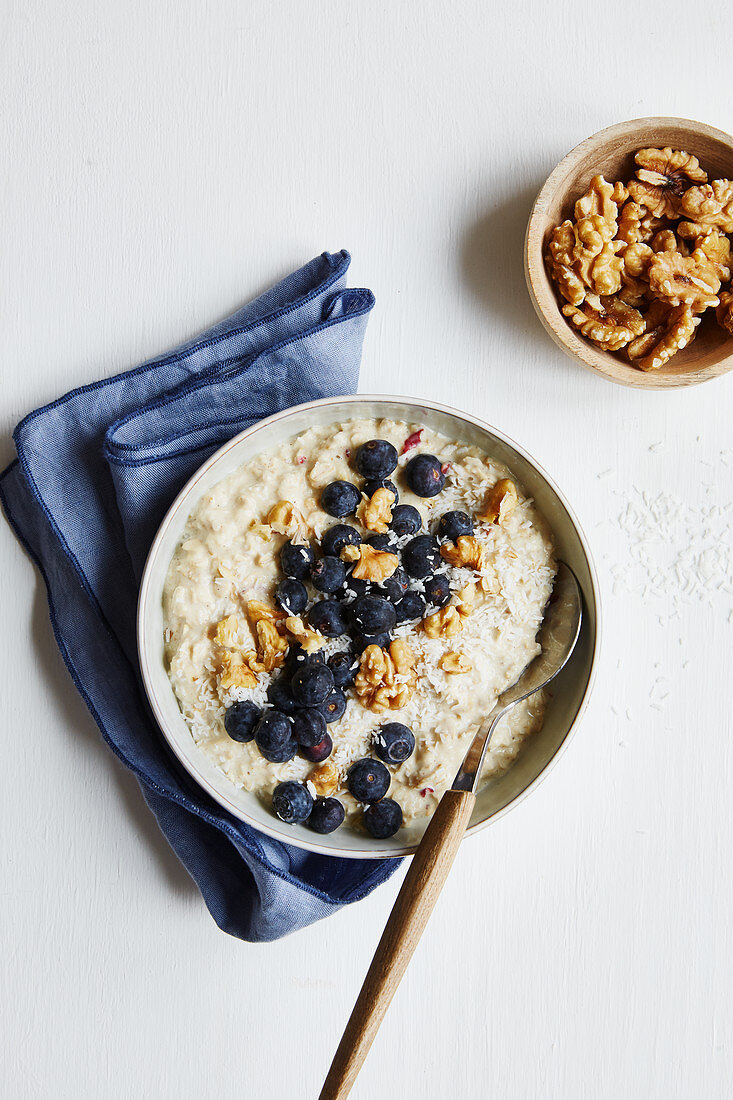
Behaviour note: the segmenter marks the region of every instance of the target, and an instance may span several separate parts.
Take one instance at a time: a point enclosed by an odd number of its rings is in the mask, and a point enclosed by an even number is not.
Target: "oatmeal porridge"
[[[316,832],[330,832],[344,822],[381,838],[430,813],[455,777],[468,745],[499,695],[539,651],[535,636],[556,574],[550,528],[507,469],[479,450],[418,425],[379,419],[354,419],[340,426],[314,427],[241,467],[207,493],[190,516],[168,571],[163,597],[166,666],[178,702],[195,742],[236,786],[256,793],[283,821],[304,822]],[[540,692],[515,708],[496,728],[483,768],[484,782],[511,765],[525,740],[541,727],[546,702]]]

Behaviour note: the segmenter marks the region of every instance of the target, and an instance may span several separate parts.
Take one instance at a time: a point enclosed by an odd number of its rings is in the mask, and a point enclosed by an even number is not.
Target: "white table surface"
[[[4,153],[2,273],[3,338],[1,459],[12,456],[11,429],[21,415],[75,385],[130,367],[211,323],[323,249],[352,251],[352,285],[370,286],[378,297],[365,343],[361,389],[422,395],[472,410],[522,442],[562,485],[587,529],[601,574],[606,632],[596,691],[572,747],[535,795],[465,847],[353,1094],[357,1098],[705,1098],[730,1096],[733,1077],[731,643],[733,598],[717,565],[692,594],[677,597],[668,572],[645,595],[633,565],[634,541],[618,521],[628,498],[675,494],[677,511],[649,552],[653,562],[698,560],[706,539],[731,554],[733,375],[687,392],[630,392],[580,370],[551,344],[533,315],[523,284],[521,242],[531,199],[553,165],[573,144],[612,121],[652,114],[684,115],[729,129],[733,8],[706,2],[615,6],[459,3],[132,3],[27,1],[4,7],[0,75]],[[219,933],[146,809],[135,782],[105,749],[54,648],[40,579],[2,523],[1,792],[2,1093],[6,1097],[314,1098],[398,887],[399,875],[366,901],[281,942],[256,947]],[[710,535],[708,505],[721,509]]]

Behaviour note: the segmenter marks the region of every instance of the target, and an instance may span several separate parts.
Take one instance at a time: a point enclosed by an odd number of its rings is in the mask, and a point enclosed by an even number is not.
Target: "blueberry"
[[[289,738],[285,743],[271,750],[266,750],[260,747],[260,753],[268,762],[275,763],[284,763],[294,758],[298,750],[298,745],[294,738]]]
[[[345,524],[336,524],[326,530],[321,540],[321,548],[325,555],[337,557],[346,545],[358,545],[362,541],[360,533],[352,526]]]
[[[333,689],[334,684],[332,671],[325,665],[315,664],[307,664],[294,673],[291,683],[291,688],[294,699],[303,707],[313,707],[324,701]]]
[[[402,550],[402,564],[409,576],[416,578],[424,578],[433,572],[440,559],[438,546],[434,538],[428,534],[414,536]]]
[[[385,839],[394,835],[401,827],[403,820],[402,810],[398,803],[391,799],[384,799],[365,809],[363,817],[365,827],[372,836],[378,839]]]
[[[291,677],[303,664],[310,663],[325,664],[325,653],[321,650],[317,650],[311,653],[307,652],[298,642],[291,642],[286,657],[284,669]]]
[[[438,573],[433,576],[426,579],[425,584],[425,597],[428,603],[440,608],[446,605],[450,599],[451,595],[451,589],[449,580],[446,573]]]
[[[438,537],[446,539],[455,542],[459,536],[471,536],[474,532],[474,524],[472,518],[465,512],[458,510],[453,510],[445,513],[440,519],[438,526]]]
[[[365,595],[371,591],[371,586],[369,582],[363,579],[358,579],[353,577],[353,570],[349,570],[343,585],[339,593],[339,597],[346,602],[350,602],[359,596]]]
[[[370,537],[366,540],[368,545],[379,551],[394,552],[393,548],[395,544],[394,536],[386,533],[384,534],[376,534]]]
[[[343,823],[345,816],[345,811],[341,802],[337,798],[328,797],[319,798],[315,801],[308,820],[308,825],[310,829],[319,834],[327,834],[332,832]]]
[[[417,455],[408,462],[405,468],[405,476],[410,489],[419,497],[432,497],[441,492],[445,484],[445,476],[442,471],[439,459],[431,454],[422,453]]]
[[[336,687],[345,688],[350,686],[354,683],[359,664],[350,650],[345,650],[332,655],[328,660],[328,666],[331,670],[334,678],[334,683]]]
[[[374,751],[383,762],[394,765],[399,765],[411,756],[415,747],[415,738],[408,726],[398,722],[389,722],[380,728],[373,738]]]
[[[374,634],[390,631],[396,624],[396,614],[393,606],[389,601],[378,596],[366,595],[356,599],[350,607],[351,617],[353,622],[357,629],[366,634]]]
[[[272,796],[272,807],[277,816],[283,821],[289,824],[301,823],[307,820],[312,810],[314,799],[303,782],[287,781],[279,784],[275,789]]]
[[[287,578],[280,582],[276,589],[276,598],[281,607],[288,615],[295,616],[299,615],[305,610],[308,600],[307,590],[301,580]]]
[[[378,489],[383,488],[387,488],[394,498],[394,505],[399,501],[399,493],[396,487],[392,481],[387,479],[381,480],[374,479],[367,481],[364,487],[365,494],[371,498]]]
[[[322,741],[313,746],[302,746],[300,749],[300,754],[303,758],[312,763],[319,763],[326,759],[331,753],[333,746],[331,736],[326,732]]]
[[[382,648],[387,648],[391,641],[391,632],[384,632],[373,635],[365,634],[359,631],[352,632],[352,641],[355,652],[361,654],[369,645],[376,645]]]
[[[257,705],[250,701],[234,702],[226,711],[224,718],[224,725],[227,733],[232,740],[245,743],[253,740],[255,727],[262,716],[262,710]]]
[[[331,483],[322,490],[320,501],[322,508],[331,516],[339,518],[354,514],[361,500],[361,495],[358,489],[351,483],[343,480],[339,480]]]
[[[325,721],[329,724],[338,720],[343,716],[346,708],[346,696],[342,690],[335,688],[317,708],[324,715]]]
[[[360,446],[355,456],[355,465],[358,472],[365,478],[371,480],[384,480],[396,469],[398,461],[398,454],[394,446],[384,439],[373,439]]]
[[[404,570],[399,566],[392,575],[381,583],[380,589],[392,603],[397,603],[404,596],[408,589],[409,580]]]
[[[362,802],[376,802],[384,796],[389,788],[391,780],[390,774],[384,764],[376,760],[368,758],[362,758],[350,766],[347,775],[347,783],[349,791],[356,800]]]
[[[293,735],[300,746],[311,747],[320,743],[326,734],[326,720],[322,712],[316,708],[298,709],[293,718]]]
[[[426,604],[424,599],[416,592],[407,592],[403,598],[395,605],[398,623],[402,623],[422,619],[426,610]]]
[[[312,566],[310,572],[311,582],[316,589],[323,593],[334,593],[343,585],[346,575],[346,566],[335,556],[325,556],[316,561]]]
[[[265,711],[255,729],[255,742],[262,753],[270,752],[284,745],[292,736],[292,724],[290,718],[280,710],[272,708]]]
[[[288,577],[301,580],[307,577],[311,564],[315,557],[314,552],[310,546],[286,542],[283,546],[280,553],[280,562],[283,573]]]
[[[272,681],[267,690],[267,696],[268,700],[277,710],[282,712],[287,715],[293,715],[298,705],[293,697],[288,676],[281,675]]]
[[[411,534],[415,534],[421,529],[422,523],[422,518],[418,510],[414,507],[410,505],[397,505],[393,510],[390,525],[390,529],[399,537]]]
[[[312,629],[317,630],[327,638],[334,638],[343,635],[347,629],[347,624],[342,607],[337,600],[323,600],[314,604],[310,609],[308,615],[308,622]]]

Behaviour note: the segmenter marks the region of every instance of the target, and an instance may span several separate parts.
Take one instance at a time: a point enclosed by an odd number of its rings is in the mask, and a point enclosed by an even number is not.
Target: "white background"
[[[520,441],[555,477],[578,511],[597,557],[605,605],[605,638],[597,688],[574,744],[531,799],[466,845],[354,1091],[355,1098],[720,1098],[731,1095],[733,1072],[731,961],[731,606],[717,562],[692,594],[677,598],[668,573],[647,594],[631,566],[634,541],[618,521],[626,499],[673,493],[677,512],[665,525],[648,561],[696,560],[704,539],[730,544],[730,522],[705,535],[707,507],[731,508],[733,375],[689,391],[650,393],[617,388],[564,359],[535,320],[522,281],[522,237],[531,199],[552,167],[576,142],[609,123],[654,113],[685,116],[730,129],[732,9],[724,4],[451,3],[241,2],[5,2],[0,36],[3,167],[1,459],[11,458],[10,430],[21,415],[73,386],[132,366],[205,327],[323,249],[352,251],[351,283],[371,287],[377,298],[366,341],[360,388],[425,396],[473,411]],[[398,876],[366,901],[284,941],[257,947],[220,933],[150,817],[135,783],[110,756],[69,679],[51,637],[41,583],[5,525],[1,524],[0,600],[4,612],[0,680],[2,1075],[4,1097],[315,1098],[398,886]]]

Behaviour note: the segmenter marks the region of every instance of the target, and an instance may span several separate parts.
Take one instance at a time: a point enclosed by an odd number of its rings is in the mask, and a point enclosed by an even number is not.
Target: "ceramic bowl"
[[[346,826],[327,836],[318,836],[303,826],[287,826],[258,797],[235,786],[196,745],[181,714],[164,666],[162,594],[167,571],[190,512],[215,484],[261,452],[272,449],[314,425],[338,425],[357,417],[383,417],[423,424],[449,437],[478,447],[512,470],[553,528],[558,554],[574,569],[583,589],[585,612],[580,638],[571,660],[555,682],[543,729],[526,743],[512,767],[481,789],[467,833],[474,833],[505,812],[536,785],[566,745],[590,692],[599,639],[598,586],[586,539],[559,489],[523,448],[477,418],[446,407],[398,397],[366,396],[330,399],[302,405],[270,417],[232,439],[207,460],[179,494],[162,523],[150,551],[141,584],[138,611],[138,647],[143,680],[154,715],[170,747],[185,769],[209,795],[236,817],[268,835],[315,852],[356,858],[401,856],[415,851],[427,821],[404,828],[394,837],[381,842]]]
[[[568,153],[550,175],[540,191],[532,209],[526,233],[524,255],[526,281],[534,307],[547,332],[558,345],[578,362],[612,381],[632,387],[662,389],[697,384],[719,376],[733,368],[733,338],[716,323],[713,309],[706,311],[694,340],[657,371],[645,372],[633,366],[619,353],[606,352],[581,336],[562,314],[555,288],[543,263],[546,243],[553,228],[572,215],[575,201],[586,191],[592,177],[600,172],[609,181],[627,181],[634,176],[634,155],[641,147],[668,147],[685,150],[697,158],[710,179],[733,178],[733,137],[707,125],[687,119],[652,117],[620,123],[594,134]]]

